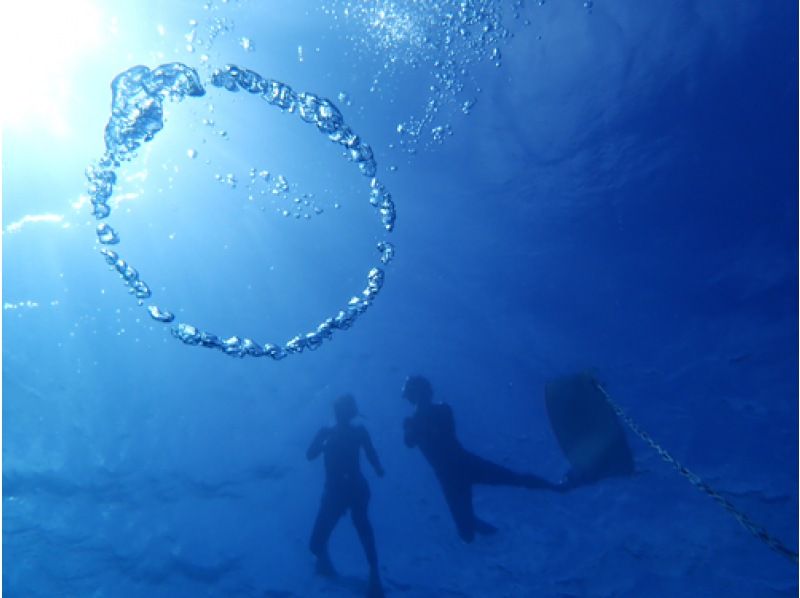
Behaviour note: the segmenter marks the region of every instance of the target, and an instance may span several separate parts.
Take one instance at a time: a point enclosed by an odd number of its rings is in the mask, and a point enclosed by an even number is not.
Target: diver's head
[[[353,395],[349,394],[345,394],[338,397],[334,402],[334,413],[338,424],[348,424],[354,417],[358,415],[358,409]]]
[[[405,382],[402,391],[402,396],[413,404],[428,403],[432,400],[433,392],[432,386],[429,380],[423,376],[419,375],[408,376]]]

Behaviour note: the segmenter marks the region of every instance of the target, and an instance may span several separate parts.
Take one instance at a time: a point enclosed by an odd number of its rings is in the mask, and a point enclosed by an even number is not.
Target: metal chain
[[[614,411],[634,433],[652,448],[665,461],[683,476],[694,486],[709,496],[737,520],[744,528],[774,551],[780,554],[796,563],[798,562],[798,553],[792,550],[760,526],[755,523],[744,513],[738,509],[726,498],[705,482],[698,476],[684,466],[662,447],[645,431],[613,400],[600,383],[595,380],[594,384]]]

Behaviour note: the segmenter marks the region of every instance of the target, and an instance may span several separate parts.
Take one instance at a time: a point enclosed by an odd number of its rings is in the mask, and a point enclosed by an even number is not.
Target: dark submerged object
[[[552,428],[559,444],[571,466],[567,482],[571,484],[590,483],[609,477],[633,475],[635,469],[633,457],[620,421],[591,376],[587,374],[577,374],[556,379],[547,383],[545,389],[545,404]]]

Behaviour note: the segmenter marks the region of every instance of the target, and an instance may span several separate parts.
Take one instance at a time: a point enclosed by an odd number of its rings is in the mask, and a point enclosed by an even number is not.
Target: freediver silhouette
[[[359,413],[354,397],[348,393],[337,398],[334,403],[336,426],[324,427],[318,431],[308,449],[306,455],[309,461],[316,459],[320,454],[324,454],[325,474],[325,485],[319,510],[310,539],[310,550],[317,557],[316,570],[320,575],[334,577],[336,573],[328,552],[328,540],[339,519],[349,510],[370,567],[370,573],[367,594],[368,598],[379,598],[384,596],[378,568],[378,562],[373,530],[368,517],[369,487],[360,469],[359,457],[362,450],[378,476],[383,477],[384,471],[366,428],[360,425],[351,425],[351,421]]]
[[[476,534],[486,535],[495,533],[498,529],[475,515],[472,500],[472,488],[474,484],[515,486],[524,488],[563,491],[567,489],[566,485],[552,483],[535,475],[519,473],[489,461],[466,450],[457,438],[452,408],[447,403],[433,403],[433,387],[426,377],[415,375],[406,379],[401,395],[416,407],[414,414],[404,420],[404,442],[410,448],[418,447],[433,469],[442,489],[447,504],[460,536],[464,542],[472,542]]]

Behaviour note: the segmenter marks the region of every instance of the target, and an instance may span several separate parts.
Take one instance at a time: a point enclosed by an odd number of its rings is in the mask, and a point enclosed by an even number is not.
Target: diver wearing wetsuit
[[[466,542],[472,542],[476,533],[487,535],[496,532],[497,528],[477,517],[474,512],[472,500],[472,485],[477,484],[514,486],[535,489],[561,489],[557,485],[533,475],[521,474],[486,460],[464,449],[456,435],[453,413],[450,405],[432,402],[433,391],[430,382],[422,376],[411,376],[406,381],[401,395],[416,406],[415,413],[404,420],[404,441],[409,448],[418,447],[432,467],[441,486],[448,506],[461,538]]]
[[[324,454],[326,482],[319,510],[310,541],[310,550],[317,558],[317,573],[330,577],[337,575],[328,554],[328,540],[340,517],[350,510],[352,521],[364,549],[370,568],[368,596],[375,598],[384,596],[379,575],[374,536],[367,512],[370,495],[369,487],[359,467],[359,456],[362,449],[378,476],[383,478],[384,472],[366,429],[359,425],[353,426],[349,423],[359,413],[354,398],[350,394],[339,397],[333,405],[337,423],[334,427],[323,427],[316,435],[306,453],[308,460],[315,460],[320,454]]]

